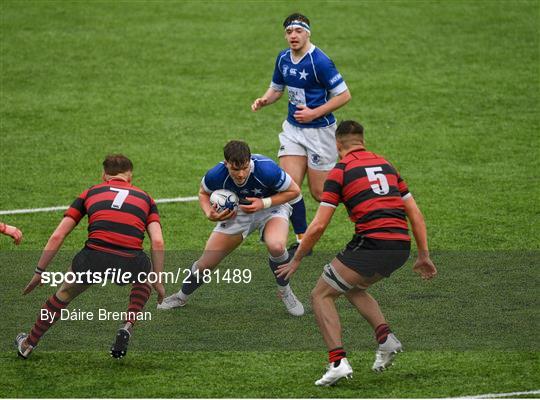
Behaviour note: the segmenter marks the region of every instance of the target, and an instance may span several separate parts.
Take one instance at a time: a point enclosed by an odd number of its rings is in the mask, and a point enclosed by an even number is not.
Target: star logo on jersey
[[[307,76],[310,74],[306,72],[304,68],[300,73],[300,78],[298,79],[302,79],[307,80]]]
[[[257,188],[253,188],[255,189],[252,189],[253,195],[255,195],[255,196],[259,194],[262,194],[262,190]]]
[[[249,194],[249,190],[245,189],[244,189],[239,192],[242,194]]]

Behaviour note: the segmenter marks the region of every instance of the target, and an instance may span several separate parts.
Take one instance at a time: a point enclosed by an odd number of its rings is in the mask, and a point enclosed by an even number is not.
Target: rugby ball
[[[218,212],[221,212],[228,209],[233,211],[237,209],[239,203],[239,199],[236,193],[225,189],[219,189],[212,192],[210,196],[210,201],[211,205],[215,207]]]

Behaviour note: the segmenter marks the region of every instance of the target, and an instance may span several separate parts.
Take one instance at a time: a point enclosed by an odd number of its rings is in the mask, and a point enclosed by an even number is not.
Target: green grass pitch
[[[369,371],[375,346],[369,327],[344,300],[338,303],[343,322],[345,346],[354,369],[354,379],[330,388],[316,388],[312,383],[324,372],[325,350],[310,309],[303,319],[290,318],[277,300],[262,247],[253,236],[220,268],[250,268],[253,274],[251,284],[211,284],[200,289],[186,308],[168,313],[155,313],[155,296],[147,303],[154,320],[139,323],[127,358],[117,362],[106,353],[117,326],[115,322],[62,321],[53,327],[27,362],[17,359],[11,344],[17,332],[29,329],[41,304],[54,290],[46,286],[23,298],[20,294],[50,233],[62,216],[61,212],[0,216],[24,231],[25,241],[18,249],[5,237],[0,238],[0,272],[2,277],[0,325],[0,397],[444,397],[540,390],[538,345],[540,238],[538,177],[540,138],[540,3],[536,1],[300,1],[296,2],[214,1],[83,2],[3,0],[0,4],[0,210],[64,205],[99,179],[101,159],[110,152],[123,152],[135,162],[135,183],[157,198],[196,195],[203,172],[220,160],[223,143],[232,138],[246,139],[254,151],[276,158],[280,126],[286,111],[285,100],[252,114],[249,104],[267,88],[277,52],[286,46],[280,24],[290,12],[303,11],[312,20],[312,41],[333,59],[352,92],[353,100],[336,114],[338,119],[357,119],[365,125],[368,148],[386,156],[400,170],[426,217],[433,256],[441,274],[426,284],[411,273],[411,261],[391,278],[371,289],[406,349],[392,369],[379,376]],[[160,205],[168,256],[167,269],[187,268],[199,253],[212,227],[193,202]],[[324,263],[349,239],[353,228],[341,206],[315,253],[296,274],[293,286],[305,305]],[[69,306],[83,309],[109,306],[122,311],[127,302],[127,288],[92,288]],[[51,269],[63,271],[72,253],[80,248],[86,234],[84,222],[72,233]],[[309,216],[316,211],[315,201],[307,199]]]

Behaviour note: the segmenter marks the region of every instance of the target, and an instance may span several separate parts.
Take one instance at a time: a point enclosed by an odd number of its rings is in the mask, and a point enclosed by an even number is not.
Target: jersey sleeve
[[[265,162],[262,176],[264,185],[278,192],[282,192],[287,190],[290,186],[292,179],[289,175],[274,162]]]
[[[148,216],[146,222],[146,226],[153,222],[157,222],[161,224],[160,219],[160,217],[157,206],[155,202],[151,197],[150,200],[150,207]]]
[[[280,61],[282,57],[282,56],[280,53],[276,59],[275,66],[271,83],[270,82],[270,87],[277,91],[281,91],[280,92],[284,91],[285,82],[280,68]]]
[[[317,59],[315,66],[318,78],[321,84],[329,91],[332,96],[338,95],[344,92],[348,89],[347,86],[332,60],[325,56],[322,56]]]
[[[324,206],[337,207],[342,199],[342,192],[344,171],[345,165],[340,163],[338,163],[329,173],[326,180],[324,184],[323,192],[320,201],[321,201],[320,205]]]
[[[407,183],[403,179],[398,172],[398,189],[400,193],[402,199],[405,200],[413,195],[409,192],[409,191]]]
[[[404,201],[405,200],[413,195],[409,192],[409,191],[407,183],[403,179],[400,175],[396,168],[390,163],[387,164],[391,167],[392,174],[394,174],[397,178],[397,187],[401,197]]]
[[[201,185],[206,192],[210,194],[214,191],[223,188],[223,182],[220,178],[220,174],[219,172],[221,164],[218,164],[213,168],[209,170],[201,180]]]
[[[86,215],[87,211],[84,203],[86,199],[88,192],[88,188],[76,198],[65,213],[64,212],[64,217],[68,217],[71,218],[78,224],[82,218]]]

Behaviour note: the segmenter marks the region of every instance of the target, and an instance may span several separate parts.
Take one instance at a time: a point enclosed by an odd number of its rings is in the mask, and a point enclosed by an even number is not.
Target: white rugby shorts
[[[301,128],[294,125],[285,120],[282,126],[283,131],[279,134],[280,146],[278,157],[287,156],[303,156],[307,157],[308,167],[315,170],[328,171],[334,167],[338,158],[338,154],[335,139],[336,123],[331,125],[319,128]]]
[[[218,222],[214,228],[214,232],[219,232],[232,235],[242,234],[243,238],[244,239],[254,231],[258,229],[260,234],[261,240],[266,223],[273,218],[282,218],[288,221],[292,211],[292,207],[287,203],[285,204],[279,205],[248,214],[244,212],[239,208],[236,217],[223,221]]]

